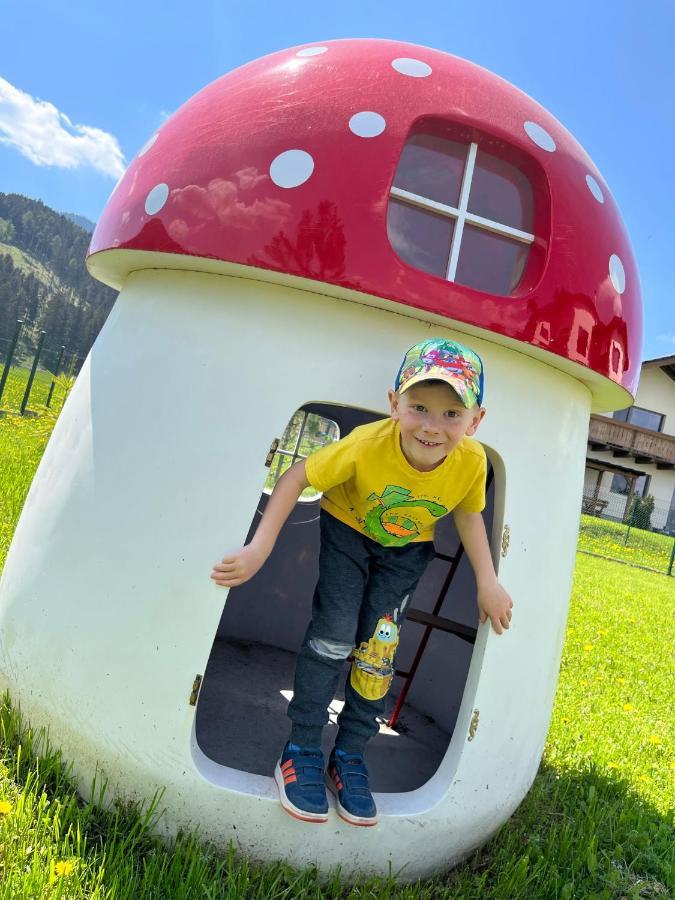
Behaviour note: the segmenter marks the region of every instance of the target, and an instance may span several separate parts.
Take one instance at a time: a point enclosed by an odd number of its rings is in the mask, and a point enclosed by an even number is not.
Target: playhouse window
[[[414,267],[469,287],[499,295],[510,295],[522,277],[534,237],[533,230],[533,192],[529,181],[515,165],[480,148],[477,142],[461,142],[430,134],[413,134],[404,147],[391,190],[387,221],[390,244],[401,258]]]
[[[284,472],[299,459],[304,459],[320,448],[339,439],[339,428],[336,422],[323,416],[300,409],[293,416],[286,427],[273,458],[264,488],[265,493],[271,494],[275,484]],[[300,501],[313,501],[320,495],[311,485],[300,496]]]

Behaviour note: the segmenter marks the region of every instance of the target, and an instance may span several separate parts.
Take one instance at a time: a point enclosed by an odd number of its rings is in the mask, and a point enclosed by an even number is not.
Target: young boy
[[[297,659],[293,698],[288,709],[293,728],[274,772],[282,805],[289,814],[306,821],[326,822],[328,815],[320,737],[345,659],[353,657],[335,743],[325,780],[336,795],[338,814],[352,825],[375,825],[377,815],[363,758],[366,743],[378,730],[377,718],[384,713],[385,696],[394,675],[393,660],[406,607],[425,568],[434,555],[433,530],[438,519],[452,511],[457,529],[476,576],[480,622],[490,619],[497,634],[510,626],[512,601],[496,577],[481,511],[485,505],[486,458],[482,446],[472,439],[482,419],[483,369],[479,356],[459,343],[434,338],[412,346],[405,356],[389,398],[392,417],[355,428],[350,435],[295,464],[278,480],[252,542],[214,567],[211,577],[217,584],[234,588],[256,574],[271,552],[281,528],[303,490],[310,484],[321,493],[319,581],[314,595],[312,619]]]

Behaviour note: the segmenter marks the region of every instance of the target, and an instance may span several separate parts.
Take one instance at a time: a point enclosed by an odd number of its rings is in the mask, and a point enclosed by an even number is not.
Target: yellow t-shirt
[[[433,541],[435,523],[456,508],[479,513],[485,506],[486,458],[482,444],[466,436],[438,467],[428,472],[420,472],[409,464],[400,447],[398,422],[389,418],[357,427],[345,438],[321,449],[306,459],[307,478],[315,489],[323,493],[321,507],[341,521],[385,546],[402,546],[412,541]]]

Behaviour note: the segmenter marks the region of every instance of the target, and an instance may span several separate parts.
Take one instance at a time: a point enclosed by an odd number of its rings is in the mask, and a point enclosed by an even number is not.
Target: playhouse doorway
[[[311,615],[312,596],[318,574],[319,518],[320,496],[311,491],[297,503],[265,565],[250,582],[229,591],[204,675],[196,708],[195,737],[200,750],[216,764],[259,775],[270,775],[291,727],[285,711],[292,693],[295,658]],[[373,789],[379,792],[411,791],[425,783],[436,771],[451,739],[466,681],[478,622],[475,582],[450,515],[436,525],[435,556],[419,584],[409,607],[396,658],[397,674],[389,694],[387,721],[393,712],[397,722],[391,728],[384,720],[367,753]],[[347,435],[355,426],[382,418],[382,413],[325,403],[309,403],[294,413],[273,457],[268,478],[249,531],[248,542],[262,516],[273,482],[297,457],[312,451],[311,444],[319,445]],[[330,721],[324,732],[324,752],[329,752],[336,733],[335,720],[343,702],[342,677],[337,696],[329,709]],[[485,524],[491,534],[495,490],[489,473]],[[397,710],[397,700],[403,692],[406,701]]]

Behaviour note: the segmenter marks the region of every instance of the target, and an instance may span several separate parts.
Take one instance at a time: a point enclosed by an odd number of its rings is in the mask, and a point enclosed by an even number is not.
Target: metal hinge
[[[202,675],[197,674],[194,680],[192,687],[191,693],[189,699],[189,705],[195,706],[199,692],[202,681]]]
[[[272,463],[275,454],[278,448],[281,439],[275,438],[272,443],[269,450],[265,460],[265,466],[270,467]]]
[[[503,531],[501,546],[501,554],[503,558],[507,555],[510,543],[510,527],[507,525],[505,525]]]
[[[474,738],[477,731],[479,720],[480,713],[478,709],[474,709],[470,723],[469,730],[468,741],[472,741]]]

